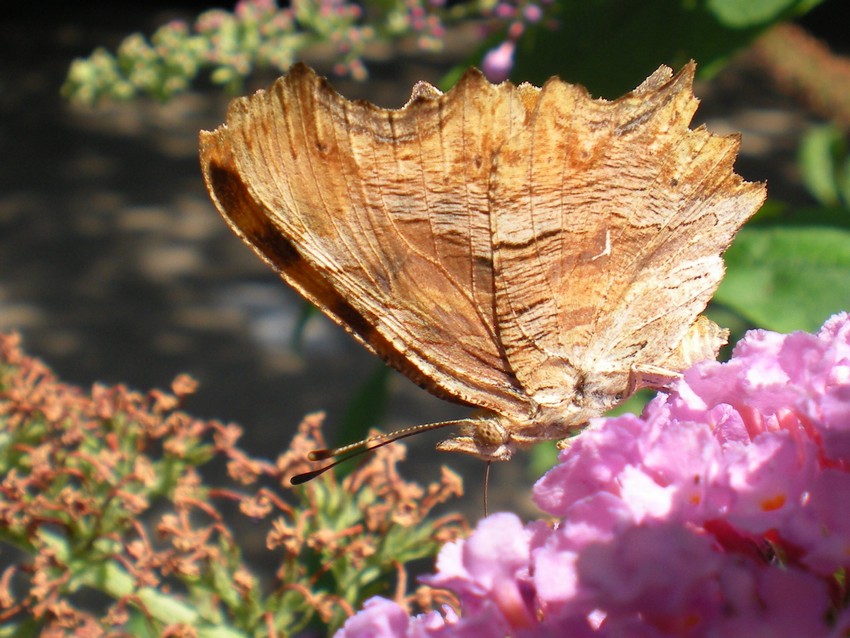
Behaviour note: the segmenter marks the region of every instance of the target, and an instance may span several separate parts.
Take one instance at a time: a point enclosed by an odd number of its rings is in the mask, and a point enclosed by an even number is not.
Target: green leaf
[[[320,316],[319,310],[310,302],[303,300],[300,305],[298,315],[292,333],[290,341],[290,346],[296,354],[301,354],[303,347],[303,340],[306,328],[311,319]]]
[[[544,442],[536,445],[531,449],[528,462],[527,475],[530,479],[537,479],[554,466],[557,462],[559,450],[554,442]]]
[[[843,135],[835,126],[828,124],[812,127],[803,137],[798,154],[798,162],[804,184],[811,195],[821,203],[828,206],[847,205],[850,200],[847,196],[850,188],[850,153]]]
[[[529,28],[519,42],[511,78],[533,82],[538,85],[552,75],[558,75],[567,81],[584,85],[593,95],[615,98],[633,89],[662,63],[678,69],[691,59],[697,60],[701,77],[708,77],[717,71],[734,52],[748,44],[772,24],[812,8],[818,0],[561,0],[558,17],[559,29],[551,30],[545,23]]]
[[[346,410],[340,430],[341,442],[357,441],[367,437],[370,429],[380,423],[386,411],[389,401],[389,381],[393,370],[382,363],[377,363],[372,373],[368,376],[349,401]]]
[[[727,273],[714,299],[735,310],[758,326],[782,332],[797,330],[815,331],[826,318],[838,311],[850,309],[850,229],[830,226],[750,226],[741,230],[732,246],[726,253]]]
[[[707,5],[709,11],[716,16],[719,22],[731,28],[745,28],[770,22],[781,16],[787,11],[799,3],[795,0],[708,0]]]
[[[132,596],[134,601],[143,607],[148,619],[154,619],[165,624],[178,622],[193,625],[199,638],[242,638],[246,635],[238,630],[223,624],[212,626],[202,617],[198,610],[176,597],[152,587],[139,587],[134,576],[129,573],[116,561],[107,561],[99,563],[92,563],[75,575],[83,585],[88,585],[116,599]],[[70,560],[70,550],[66,539],[52,532],[39,530],[39,539],[56,554],[60,563]]]

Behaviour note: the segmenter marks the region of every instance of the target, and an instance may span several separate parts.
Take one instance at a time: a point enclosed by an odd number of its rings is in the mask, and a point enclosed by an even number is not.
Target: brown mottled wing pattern
[[[523,125],[526,112],[513,86],[492,86],[477,72],[467,73],[452,92],[444,96],[428,85],[418,85],[406,108],[391,112],[363,102],[347,102],[305,66],[297,65],[270,89],[232,103],[225,126],[201,136],[201,154],[205,180],[217,206],[230,225],[281,276],[379,356],[436,394],[522,420],[531,408],[509,365],[496,331],[488,186],[493,155],[501,144]]]
[[[541,404],[555,405],[571,398],[572,392],[596,394],[601,407],[616,404],[627,390],[631,368],[643,365],[661,365],[679,345],[716,290],[724,271],[721,256],[736,232],[764,199],[764,186],[743,182],[731,169],[739,145],[736,137],[711,136],[704,128],[687,129],[697,103],[691,92],[694,68],[692,63],[671,79],[670,69],[661,68],[634,92],[615,101],[591,100],[583,89],[553,79],[542,88],[528,126],[510,139],[497,156],[492,179],[491,199],[498,327],[507,356],[524,391]]]
[[[208,190],[230,227],[287,281],[375,353],[438,396],[489,409],[496,414],[486,420],[465,423],[470,430],[440,446],[490,459],[509,459],[514,446],[563,436],[626,397],[637,385],[657,385],[692,362],[714,354],[725,332],[700,315],[724,274],[721,256],[740,227],[764,200],[764,185],[744,183],[732,170],[739,140],[688,128],[697,103],[692,93],[693,63],[675,76],[663,66],[632,93],[612,102],[591,99],[583,89],[553,78],[544,87],[491,85],[476,71],[467,72],[449,94],[420,83],[405,108],[393,111],[343,99],[309,69],[298,64],[269,90],[233,102],[225,125],[201,136],[201,159]]]

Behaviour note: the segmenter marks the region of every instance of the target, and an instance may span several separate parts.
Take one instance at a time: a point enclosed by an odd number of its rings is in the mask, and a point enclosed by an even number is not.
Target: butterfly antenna
[[[310,461],[320,461],[335,458],[333,462],[318,469],[293,476],[290,480],[290,485],[298,485],[308,482],[340,464],[394,442],[424,432],[460,424],[464,421],[453,420],[407,427],[388,434],[377,435],[360,441],[336,448],[323,448],[311,451],[307,456]]]

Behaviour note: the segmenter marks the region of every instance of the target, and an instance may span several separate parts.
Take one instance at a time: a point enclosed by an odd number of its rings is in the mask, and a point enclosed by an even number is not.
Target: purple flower
[[[834,315],[816,335],[799,332],[788,335],[753,330],[738,344],[729,363],[703,362],[688,370],[668,394],[655,397],[640,418],[632,415],[597,420],[560,455],[559,462],[534,487],[534,502],[558,522],[522,524],[514,514],[495,514],[480,522],[470,538],[444,546],[429,584],[454,590],[460,601],[462,614],[436,613],[411,619],[398,636],[614,636],[835,637],[846,635],[850,624],[847,577],[850,561],[850,316]],[[383,612],[395,619],[400,611],[371,604],[355,618]],[[346,623],[343,636],[357,636]]]
[[[505,628],[499,635],[505,635],[509,630],[532,626],[535,622],[532,591],[528,570],[530,557],[531,531],[524,528],[518,517],[510,513],[498,513],[481,521],[476,531],[470,538],[443,546],[437,561],[438,574],[423,579],[428,585],[451,589],[463,599],[465,613],[461,625],[478,615],[485,618],[492,627]]]
[[[538,5],[533,4],[529,4],[524,7],[523,12],[523,16],[527,22],[531,23],[535,23],[540,21],[543,16],[543,12],[542,8]]]
[[[515,43],[509,39],[488,52],[484,57],[482,63],[482,70],[489,81],[496,83],[506,81],[513,66],[513,58],[515,47]]]
[[[405,635],[410,625],[410,620],[405,610],[398,603],[379,597],[372,597],[364,603],[363,610],[348,619],[337,635],[343,634],[349,638],[391,638]]]

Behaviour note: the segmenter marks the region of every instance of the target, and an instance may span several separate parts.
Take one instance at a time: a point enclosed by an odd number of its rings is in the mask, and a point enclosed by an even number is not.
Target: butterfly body
[[[462,423],[460,435],[438,443],[438,450],[468,453],[483,459],[503,461],[510,460],[516,450],[543,441],[564,439],[574,434],[592,418],[598,416],[620,402],[606,397],[601,401],[585,401],[578,396],[566,404],[538,405],[534,413],[520,417],[512,416],[491,415]]]
[[[614,101],[592,100],[583,89],[552,79],[542,87],[491,84],[471,70],[446,95],[424,83],[417,84],[407,105],[397,111],[343,99],[308,68],[298,64],[270,89],[233,102],[225,125],[201,135],[202,166],[210,195],[230,227],[286,281],[378,356],[439,397],[480,408],[488,416],[458,421],[462,433],[438,447],[506,461],[517,446],[566,437],[643,386],[662,386],[691,363],[715,356],[726,333],[700,315],[723,276],[722,254],[741,225],[764,201],[763,185],[746,183],[731,170],[739,140],[687,127],[697,104],[691,90],[693,64],[675,76],[663,66],[632,93]]]

